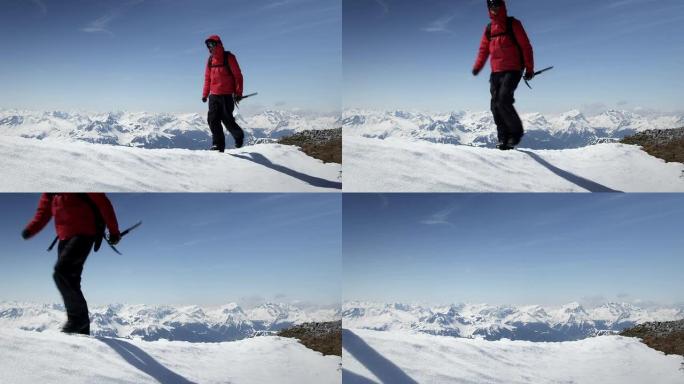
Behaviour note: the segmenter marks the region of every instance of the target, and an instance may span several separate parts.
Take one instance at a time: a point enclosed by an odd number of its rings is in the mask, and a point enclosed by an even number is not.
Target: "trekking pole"
[[[121,232],[120,235],[121,240],[122,238],[133,230],[140,226],[142,223],[142,221],[139,221],[139,222]],[[114,252],[120,255],[122,255],[122,253],[112,244],[108,238],[105,238],[105,239],[107,243]]]
[[[541,70],[534,73],[534,77],[541,74],[554,68],[554,66],[551,66]],[[525,84],[529,87],[528,88],[532,89],[532,88],[529,83],[528,80],[524,80]]]

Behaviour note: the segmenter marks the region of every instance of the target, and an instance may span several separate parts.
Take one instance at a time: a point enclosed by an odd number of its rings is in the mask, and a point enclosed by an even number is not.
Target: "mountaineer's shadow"
[[[343,339],[343,348],[383,383],[388,384],[417,384],[417,382],[410,377],[399,367],[379,353],[358,336],[349,330],[342,329]],[[372,383],[373,381],[347,371],[343,371],[343,376],[355,383]]]
[[[136,368],[150,376],[162,384],[196,384],[188,380],[165,367],[148,354],[141,349],[128,342],[118,339],[98,337],[98,340],[106,344],[119,354],[123,359]]]
[[[316,187],[338,189],[342,189],[342,182],[335,182],[302,173],[281,165],[272,163],[272,162],[260,153],[248,153],[249,157],[242,154],[230,154],[233,156],[242,159],[251,161],[287,175],[298,179]]]
[[[534,160],[555,174],[574,184],[591,192],[623,192],[618,190],[614,190],[610,188],[590,180],[584,178],[554,166],[545,160],[537,154],[533,152],[518,149],[518,151],[527,154]]]

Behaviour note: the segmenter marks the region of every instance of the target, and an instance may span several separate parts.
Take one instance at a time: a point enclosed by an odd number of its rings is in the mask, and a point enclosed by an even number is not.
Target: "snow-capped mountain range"
[[[394,111],[345,110],[342,122],[345,133],[364,137],[385,139],[390,137],[426,141],[438,143],[493,147],[497,143],[495,122],[490,111],[477,112],[465,111],[446,113],[434,113]],[[649,129],[670,129],[684,126],[684,115],[672,115],[647,112],[639,113],[621,110],[610,110],[588,117],[576,109],[559,115],[546,115],[539,113],[529,113],[521,115],[526,133],[521,146],[533,149],[559,149],[576,148],[601,142],[616,141],[626,136]]]
[[[196,342],[217,342],[238,340],[257,335],[269,334],[293,325],[316,321],[335,321],[340,319],[340,308],[304,308],[288,304],[266,303],[247,310],[234,303],[219,307],[205,308],[197,306],[176,307],[172,306],[131,305],[117,304],[90,308],[91,334],[98,336],[136,338],[151,341],[162,339]],[[0,325],[4,328],[17,328],[36,331],[59,330],[66,319],[63,306],[59,304],[44,304],[4,302],[0,304]]]
[[[382,331],[413,331],[435,335],[494,340],[504,339],[534,341],[567,341],[578,340],[598,335],[615,333],[640,323],[651,321],[670,321],[684,318],[684,308],[664,308],[650,309],[640,308],[627,303],[607,303],[588,310],[578,303],[572,303],[555,308],[545,308],[539,305],[527,306],[495,306],[484,304],[462,304],[434,307],[403,304],[384,304],[361,302],[348,302],[343,305],[342,317],[345,328],[368,329]]]
[[[0,110],[0,135],[42,139],[76,140],[104,144],[153,148],[208,149],[211,145],[211,136],[205,116],[197,113],[164,113],[130,112],[93,113],[56,111],[44,111]],[[242,116],[236,113],[236,121],[245,131],[247,144],[267,142],[305,130],[332,129],[340,126],[340,115],[316,115],[291,111],[265,111],[251,116]],[[228,147],[232,147],[233,141],[229,137],[226,143]]]

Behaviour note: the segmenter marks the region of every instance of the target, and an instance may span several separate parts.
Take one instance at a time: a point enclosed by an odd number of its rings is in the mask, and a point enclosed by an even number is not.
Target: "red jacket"
[[[224,65],[224,48],[218,35],[212,35],[207,40],[214,40],[218,42],[213,54],[209,58],[205,71],[205,78],[202,98],[207,98],[209,94],[220,95],[226,95],[235,94],[242,97],[243,91],[243,77],[236,58],[233,54],[229,54],[227,62],[230,70]]]
[[[498,72],[522,70],[520,54],[514,42],[509,34],[506,34],[507,22],[508,17],[505,2],[500,8],[498,14],[494,15],[491,11],[489,13],[491,21],[491,42],[487,37],[487,31],[486,27],[482,38],[477,58],[473,69],[479,72],[484,66],[489,56],[491,55],[491,64],[492,72]],[[523,53],[524,63],[524,69],[530,73],[534,72],[534,62],[532,46],[524,29],[521,22],[516,19],[513,22],[513,32]]]
[[[95,218],[92,208],[83,198],[74,193],[66,193],[52,194],[42,193],[35,216],[26,227],[30,238],[42,230],[53,216],[55,220],[56,233],[61,241],[79,235],[93,236],[97,234]],[[104,193],[86,193],[98,208],[110,234],[120,234],[115,213],[109,200]]]

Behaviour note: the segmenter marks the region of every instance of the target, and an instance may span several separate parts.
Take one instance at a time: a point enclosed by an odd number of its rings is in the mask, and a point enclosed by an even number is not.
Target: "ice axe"
[[[121,239],[133,230],[140,226],[142,223],[142,221],[137,222],[137,223],[121,232],[120,235],[120,239]],[[120,255],[122,255],[115,247],[110,241],[109,238],[105,237],[105,239],[107,243],[114,252]]]
[[[551,66],[541,70],[534,73],[534,77],[541,74],[554,68],[554,66]],[[528,88],[532,89],[532,88],[529,83],[528,80],[524,80],[525,84],[529,87]]]
[[[235,106],[239,108],[238,106],[239,102],[249,97],[252,97],[258,95],[258,93],[257,92],[253,92],[255,93],[248,94],[241,97],[239,99],[234,96],[233,98]]]
[[[140,226],[142,223],[142,221],[139,221],[139,222],[128,228],[120,233],[120,238],[122,238],[133,230]],[[120,255],[122,255],[111,243],[107,237],[105,237],[105,240],[110,247],[111,247],[113,251]],[[50,245],[47,250],[49,252],[53,249],[59,239],[58,235]]]

